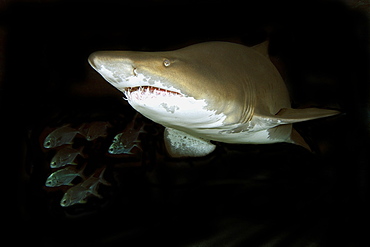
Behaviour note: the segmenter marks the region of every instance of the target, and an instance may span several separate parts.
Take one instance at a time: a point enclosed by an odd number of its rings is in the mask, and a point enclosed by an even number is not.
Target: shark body
[[[165,141],[168,152],[174,157],[189,156],[203,156],[213,151],[215,147],[210,140],[228,143],[251,144],[264,144],[282,142],[295,143],[309,148],[301,137],[292,138],[292,123],[336,115],[339,111],[314,108],[298,109],[292,109],[287,88],[281,76],[270,60],[267,53],[267,46],[263,44],[252,48],[237,44],[226,42],[207,42],[193,45],[178,50],[159,52],[112,51],[98,51],[90,55],[89,62],[93,68],[115,87],[124,93],[125,97],[133,108],[148,118],[166,127],[165,134]]]

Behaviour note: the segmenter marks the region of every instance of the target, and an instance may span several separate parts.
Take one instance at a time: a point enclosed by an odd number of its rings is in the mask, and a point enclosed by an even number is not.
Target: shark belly
[[[269,144],[285,142],[291,143],[290,137],[292,129],[292,124],[288,124],[275,127],[270,129],[266,129],[255,131],[247,131],[234,133],[229,131],[221,131],[218,129],[206,129],[190,130],[166,127],[164,135],[165,145],[167,150],[172,157],[198,157],[207,155],[215,150],[216,146],[210,141],[215,141],[233,144]]]
[[[286,125],[282,125],[272,128],[253,131],[244,131],[240,131],[236,132],[232,130],[222,129],[224,130],[216,129],[202,129],[188,131],[186,130],[182,131],[190,135],[204,139],[209,140],[221,142],[235,144],[268,144],[282,142],[291,142],[290,137],[292,129],[291,123]]]

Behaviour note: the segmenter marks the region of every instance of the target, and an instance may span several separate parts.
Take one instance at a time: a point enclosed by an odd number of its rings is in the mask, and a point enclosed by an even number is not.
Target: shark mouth
[[[152,86],[139,86],[135,87],[125,87],[123,90],[125,96],[124,100],[129,100],[133,98],[140,100],[148,98],[165,97],[181,96],[180,97],[184,96],[183,94],[173,91],[165,89]]]

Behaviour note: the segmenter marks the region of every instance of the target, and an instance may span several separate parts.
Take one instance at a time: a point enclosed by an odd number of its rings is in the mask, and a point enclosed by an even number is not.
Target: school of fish
[[[112,185],[104,179],[104,174],[107,167],[99,168],[89,176],[83,174],[88,163],[82,166],[79,165],[77,157],[79,156],[87,160],[87,156],[83,153],[84,146],[77,148],[73,148],[73,142],[76,137],[80,135],[88,141],[93,141],[99,138],[106,138],[108,135],[108,129],[113,126],[108,122],[92,122],[83,124],[77,128],[72,128],[71,125],[64,125],[54,130],[47,135],[43,143],[43,147],[47,150],[56,149],[56,153],[52,158],[50,162],[50,168],[54,170],[47,178],[45,184],[46,187],[52,187],[69,186],[60,202],[61,207],[68,207],[77,204],[86,203],[89,196],[94,196],[98,198],[103,198],[98,192],[99,185],[102,184],[107,186]],[[139,137],[140,133],[144,133],[144,128],[145,124],[142,122],[138,128],[136,123],[138,115],[138,112],[127,126],[124,131],[115,136],[108,150],[108,154],[134,154],[130,151],[135,147],[141,150]],[[76,178],[80,177],[79,181],[76,185]]]

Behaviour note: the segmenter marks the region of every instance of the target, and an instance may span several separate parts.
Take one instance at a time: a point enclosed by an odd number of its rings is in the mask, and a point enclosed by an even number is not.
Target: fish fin
[[[216,146],[209,141],[204,139],[195,137],[184,132],[170,128],[166,128],[164,134],[165,145],[168,153],[173,157],[199,157],[204,156],[209,154],[215,150]]]
[[[102,171],[99,176],[99,182],[105,185],[110,186],[111,184],[106,180],[105,180],[103,176],[106,170],[106,166]]]
[[[85,146],[81,146],[78,150],[78,153],[81,157],[86,158],[87,156],[83,153],[84,147]]]
[[[86,165],[79,171],[78,172],[78,176],[82,178],[84,180],[86,180],[86,176],[84,175],[84,171],[87,165]]]
[[[136,144],[134,146],[136,147],[142,151],[143,151],[140,145]],[[140,143],[140,141],[137,142]]]
[[[291,133],[291,137],[290,138],[292,142],[293,143],[297,145],[301,146],[305,148],[311,152],[312,152],[312,149],[311,148],[300,134],[293,128]]]
[[[79,201],[78,202],[78,203],[83,204],[87,203],[87,201],[85,197],[84,199],[83,199]]]
[[[264,56],[268,58],[269,56],[268,52],[269,42],[267,39],[266,41],[265,41],[254,46],[252,46],[252,50],[253,49]]]
[[[86,138],[88,130],[88,125],[87,123],[83,123],[77,130],[79,134],[80,134]]]
[[[297,109],[287,108],[283,108],[271,119],[276,119],[283,124],[288,124],[305,121],[321,118],[326,117],[332,116],[336,115],[340,113],[339,111],[333,110],[314,108]]]
[[[147,133],[144,129],[145,125],[144,123],[140,128],[139,131],[139,133]]]
[[[104,179],[101,179],[100,182],[105,185],[107,186],[111,186],[111,182],[110,184],[107,180]]]
[[[254,114],[252,120],[246,123],[238,125],[234,128],[220,131],[220,133],[226,133],[226,134],[243,132],[247,131],[251,132],[255,132],[268,129],[271,129],[281,125],[286,125],[315,119],[332,116],[340,113],[340,111],[315,108],[298,109],[286,108],[282,108],[276,115],[258,114]]]
[[[102,198],[104,198],[98,193],[96,192],[98,191],[93,190],[95,191],[91,191],[91,195],[92,194],[97,197],[101,199]]]

